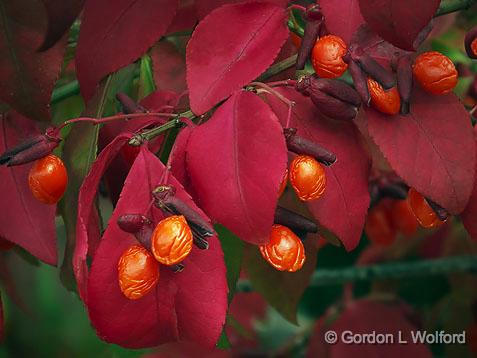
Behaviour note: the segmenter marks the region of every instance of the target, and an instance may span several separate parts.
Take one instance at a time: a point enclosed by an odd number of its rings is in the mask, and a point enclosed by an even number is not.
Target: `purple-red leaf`
[[[179,5],[179,0],[120,0],[113,2],[106,0],[87,0],[85,6],[76,55],[76,65],[82,94],[87,101],[94,93],[96,86],[102,78],[137,59],[156,41],[164,34],[171,23]]]
[[[174,176],[187,190],[191,189],[190,181],[186,165],[186,152],[190,136],[195,127],[186,126],[188,127],[183,128],[177,136],[175,141],[174,146],[170,154],[170,160],[171,172]]]
[[[129,300],[121,293],[118,282],[117,266],[119,258],[125,249],[137,242],[133,236],[119,229],[116,222],[119,216],[129,213],[142,213],[153,219],[157,223],[163,216],[159,209],[150,206],[152,189],[158,184],[164,173],[164,165],[147,148],[142,147],[126,180],[125,185],[102,240],[93,260],[88,281],[88,307],[90,318],[100,337],[107,341],[131,348],[148,347],[175,340],[193,341],[210,348],[214,346],[221,332],[224,323],[227,306],[227,286],[223,256],[217,236],[209,238],[209,250],[200,250],[195,247],[184,261],[185,268],[182,272],[176,273],[162,265],[158,287],[139,300]],[[206,216],[196,206],[177,180],[170,176],[170,183],[176,187],[178,197],[199,213],[207,220]]]
[[[466,207],[461,216],[464,225],[466,229],[473,239],[477,240],[477,219],[476,221],[477,215],[477,182],[475,178],[477,178],[477,159],[476,161],[476,165],[474,175],[474,184],[472,193],[468,203]],[[474,135],[477,142],[477,127],[474,127]],[[477,158],[477,153],[475,157]],[[476,147],[477,150],[477,144]]]
[[[86,287],[88,275],[88,268],[86,262],[87,255],[91,244],[99,241],[99,234],[98,230],[92,230],[91,227],[95,225],[93,207],[94,209],[96,195],[100,181],[108,166],[127,142],[131,136],[130,134],[120,134],[104,148],[93,164],[80,189],[78,201],[78,212],[76,230],[76,239],[73,260],[73,269],[77,283],[79,293],[83,301],[87,302],[86,291]]]
[[[47,31],[43,43],[40,48],[40,52],[48,49],[61,39],[64,34],[65,34],[79,14],[82,9],[85,0],[42,0],[47,12],[48,22]]]
[[[189,140],[187,151],[187,166],[193,188],[201,206],[210,217],[224,225],[243,240],[255,244],[262,244],[268,241],[277,201],[279,186],[286,168],[287,152],[284,136],[278,119],[268,106],[257,96],[249,92],[238,91],[217,110],[209,121],[193,130]]]
[[[187,81],[189,90],[191,109],[196,114],[202,114],[209,110],[219,102],[257,77],[271,65],[288,37],[288,29],[286,25],[286,13],[284,9],[269,3],[248,2],[239,4],[225,5],[215,10],[197,26],[188,44],[186,53],[187,71]]]
[[[0,236],[22,247],[41,260],[54,266],[57,262],[57,256],[55,222],[56,205],[45,205],[34,198],[29,188],[28,181],[28,176],[32,163],[15,167],[0,166],[0,195],[1,199],[0,204]],[[10,112],[0,119],[1,128],[0,139],[0,153],[18,144],[27,138],[39,134],[33,123],[26,118],[14,112]]]
[[[228,4],[233,4],[237,3],[244,2],[244,0],[196,0],[195,3],[196,8],[199,19],[203,18],[215,9],[223,5]],[[267,2],[275,4],[278,6],[284,7],[288,4],[289,0],[264,0]]]
[[[324,195],[319,200],[308,202],[308,208],[320,224],[335,234],[344,245],[347,250],[351,250],[356,247],[360,239],[370,201],[368,189],[369,159],[359,141],[358,133],[350,123],[329,120],[319,113],[311,100],[292,89],[279,89],[280,93],[296,103],[292,110],[291,127],[297,128],[297,134],[305,138],[320,144],[327,149],[336,154],[337,162],[330,166],[325,168],[327,183]],[[289,108],[275,97],[268,95],[267,100],[284,125]]]
[[[197,13],[194,0],[180,0],[180,4],[176,14],[166,33],[171,34],[177,32],[184,31],[193,28],[196,23],[197,23],[198,19]]]
[[[170,90],[180,94],[187,89],[186,80],[186,67],[184,58],[172,43],[165,41],[161,41],[151,49],[151,53],[150,53],[153,63],[153,71],[154,81],[158,90]]]
[[[45,52],[36,52],[43,40],[46,29],[46,13],[40,1],[17,0],[2,1],[0,9],[0,65],[0,77],[2,82],[0,86],[0,99],[8,104],[18,111],[30,118],[46,121],[50,119],[49,104],[52,90],[61,68],[66,41],[61,41]]]
[[[423,1],[407,0],[359,0],[360,9],[362,15],[373,31],[379,35],[385,40],[400,48],[407,50],[415,50],[413,45],[416,38],[423,28],[430,22],[437,10],[441,0],[427,0]]]
[[[349,45],[352,36],[359,26],[365,22],[361,14],[359,6],[359,0],[321,0],[319,3],[325,18],[326,29],[332,34],[339,36]]]
[[[418,89],[413,92],[410,113],[404,116],[399,115],[387,116],[371,108],[367,108],[357,116],[357,120],[361,129],[366,128],[372,138],[398,175],[410,186],[439,204],[453,214],[458,214],[464,210],[472,191],[474,181],[475,161],[475,142],[469,114],[454,94],[435,96],[427,94]]]

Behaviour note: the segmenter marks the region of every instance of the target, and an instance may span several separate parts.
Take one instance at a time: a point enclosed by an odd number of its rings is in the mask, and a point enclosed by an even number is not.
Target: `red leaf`
[[[362,128],[367,128],[370,135],[398,175],[408,184],[427,197],[433,200],[453,214],[457,214],[463,211],[468,201],[472,191],[474,181],[475,159],[475,143],[469,114],[454,94],[435,96],[426,94],[420,90],[415,90],[412,95],[411,112],[405,116],[398,115],[390,117],[369,107],[356,118]]]
[[[129,300],[120,292],[117,274],[117,265],[119,258],[125,249],[136,242],[133,236],[120,230],[116,223],[117,218],[121,215],[129,213],[145,213],[156,221],[163,217],[162,213],[154,207],[147,213],[151,200],[151,190],[158,184],[165,170],[164,165],[143,146],[126,180],[124,188],[92,263],[88,284],[88,307],[90,318],[100,337],[107,341],[131,348],[155,346],[166,342],[180,340],[193,341],[210,348],[214,346],[220,334],[224,323],[227,306],[227,284],[225,274],[225,266],[219,240],[215,237],[209,238],[209,250],[201,250],[193,248],[191,254],[184,260],[185,270],[179,273],[174,273],[165,266],[161,266],[160,280],[156,289],[139,300]],[[206,218],[175,179],[171,177],[170,183],[176,187],[178,197]]]
[[[178,7],[179,0],[120,0],[113,2],[106,0],[87,0],[85,6],[76,55],[76,62],[78,78],[81,87],[81,91],[86,100],[91,98],[99,81],[108,74],[115,71],[137,59],[163,35],[172,21]]]
[[[209,216],[224,225],[243,240],[258,245],[268,241],[277,201],[279,186],[286,168],[287,158],[287,151],[282,129],[275,115],[260,98],[249,92],[241,91],[236,93],[216,111],[210,120],[193,131],[190,137],[187,150],[187,165],[194,191],[201,205]]]
[[[0,180],[1,196],[0,207],[1,211],[0,220],[0,236],[22,247],[41,260],[52,265],[56,265],[57,261],[56,233],[55,228],[55,216],[56,206],[44,204],[35,199],[29,188],[28,181],[28,176],[32,163],[15,167],[0,166]],[[2,119],[0,115],[1,128],[0,141],[0,153],[12,147],[26,139],[39,133],[32,122],[26,118],[14,112],[10,112]]]
[[[239,4],[225,5],[215,10],[197,26],[188,44],[186,53],[187,71],[187,81],[189,89],[191,108],[195,114],[203,114],[229,95],[257,77],[270,66],[288,37],[288,29],[286,25],[286,13],[284,9],[270,3],[248,2]]]
[[[223,5],[228,4],[233,4],[243,2],[243,0],[196,0],[195,3],[196,8],[199,19],[203,18],[215,9]],[[278,6],[284,7],[288,4],[289,0],[264,0],[267,2],[275,4]]]
[[[40,2],[35,2],[24,0],[9,0],[3,1],[0,10],[0,61],[0,77],[2,81],[0,88],[0,99],[8,104],[18,111],[30,118],[44,121],[49,120],[49,104],[53,88],[62,64],[64,48],[66,41],[62,41],[52,48],[45,52],[36,52],[41,44],[46,28],[46,15],[43,6]]]
[[[187,126],[181,130],[176,139],[174,143],[174,146],[170,155],[171,159],[170,160],[171,172],[174,176],[183,186],[189,190],[191,188],[190,181],[187,171],[186,162],[186,152],[189,141],[191,134],[194,129],[193,127]]]
[[[461,215],[462,220],[465,227],[468,232],[471,236],[473,238],[477,240],[477,219],[476,221],[477,213],[477,179],[476,181],[477,175],[477,159],[476,163],[474,178],[474,184],[472,193],[468,203],[465,209]],[[474,127],[474,136],[477,142],[477,127]],[[477,153],[475,157],[477,158]],[[477,150],[477,144],[476,147]]]
[[[48,28],[43,43],[40,48],[40,52],[48,49],[61,39],[63,35],[67,32],[74,21],[78,16],[84,4],[84,0],[42,0],[47,12],[48,22]]]
[[[186,80],[186,67],[184,58],[172,43],[165,41],[161,41],[151,49],[151,56],[153,63],[153,75],[157,90],[170,90],[180,94],[187,89]]]
[[[306,357],[314,357],[318,356],[331,358],[358,357],[389,357],[393,358],[410,357],[432,357],[430,350],[426,345],[412,342],[411,332],[416,332],[417,328],[406,318],[407,306],[390,303],[386,304],[368,299],[363,299],[351,303],[334,323],[328,329],[336,332],[338,340],[336,344],[326,344],[324,340],[327,335],[325,333],[326,329],[321,321],[317,326]],[[394,342],[379,344],[353,344],[342,342],[350,338],[350,334],[344,333],[348,331],[355,335],[376,334],[392,335]],[[399,337],[409,344],[399,343]]]
[[[183,31],[193,28],[198,21],[198,18],[194,0],[180,0],[180,4],[177,12],[171,24],[167,30],[167,34]]]
[[[370,201],[368,188],[369,166],[369,158],[359,143],[358,134],[354,127],[349,123],[328,120],[321,115],[309,98],[304,97],[293,89],[279,89],[280,93],[296,103],[292,110],[291,127],[298,128],[298,135],[317,142],[337,155],[337,162],[329,167],[325,167],[327,186],[324,194],[319,200],[308,202],[308,207],[319,223],[332,232],[341,240],[347,250],[353,250],[359,242]],[[267,96],[267,100],[284,125],[289,108],[273,96]]]
[[[428,0],[424,1],[404,0],[359,0],[359,3],[362,15],[373,31],[375,32],[385,40],[400,48],[407,50],[415,50],[413,44],[414,41],[420,32],[431,20],[436,12],[441,0]]]
[[[359,0],[321,0],[319,3],[322,9],[322,11],[325,17],[325,22],[327,30],[332,34],[339,36],[349,45],[352,36],[359,26],[365,22],[361,14],[359,6]]]
[[[100,181],[108,166],[131,137],[131,134],[123,134],[116,137],[101,151],[82,184],[79,192],[78,205],[78,212],[76,230],[76,240],[73,258],[73,268],[78,287],[79,293],[84,302],[87,302],[86,291],[86,287],[88,275],[88,268],[86,262],[89,246],[93,242],[99,241],[99,237],[93,237],[94,234],[99,235],[99,231],[91,230],[91,225],[95,224],[94,220],[93,209],[96,195]]]

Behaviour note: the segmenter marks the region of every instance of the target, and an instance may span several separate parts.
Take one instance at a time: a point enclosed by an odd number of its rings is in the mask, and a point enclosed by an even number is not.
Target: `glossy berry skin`
[[[288,169],[286,169],[282,179],[282,181],[280,185],[278,196],[279,198],[282,195],[286,187],[288,179]]]
[[[132,300],[136,300],[143,297],[155,287],[159,279],[159,264],[148,250],[141,245],[134,245],[125,250],[121,256],[118,263],[118,277],[120,289],[124,296]]]
[[[293,44],[296,48],[297,49],[301,48],[302,38],[296,34],[292,32],[290,32],[290,37]]]
[[[391,209],[393,226],[401,233],[408,237],[416,233],[418,228],[419,224],[411,209],[407,200],[395,200],[392,205]]]
[[[348,66],[346,62],[344,62],[343,57],[346,53],[347,47],[344,41],[340,37],[333,35],[327,35],[320,38],[315,44],[312,51],[312,64],[315,71],[319,77],[326,78],[336,78],[341,76],[346,70]]]
[[[266,244],[259,247],[262,255],[274,268],[280,271],[296,272],[297,270],[301,269],[305,261],[305,250],[303,244],[299,238],[288,228],[285,226],[276,224],[271,227],[270,241]]]
[[[424,90],[432,94],[437,95],[449,93],[456,86],[458,79],[458,73],[452,61],[446,56],[438,52],[433,51],[420,54],[415,60],[413,66],[413,75],[416,80]]]
[[[471,43],[470,47],[473,55],[475,57],[477,57],[477,38],[475,38]]]
[[[49,154],[35,162],[29,173],[29,187],[34,197],[41,202],[48,204],[54,204],[58,202],[65,192],[68,180],[67,170],[62,160],[53,154]]]
[[[371,99],[371,103],[375,109],[385,114],[392,115],[399,113],[401,105],[401,100],[396,86],[388,90],[384,90],[382,86],[376,81],[368,77],[367,84]]]
[[[290,182],[299,199],[303,201],[307,201],[319,199],[324,193],[326,186],[326,177],[324,169],[322,165],[312,157],[307,155],[299,155],[290,163],[289,176]]]
[[[379,245],[388,246],[392,244],[396,238],[397,234],[397,230],[393,225],[393,220],[391,211],[390,207],[386,201],[382,201],[374,207],[369,211],[366,221],[364,230],[369,240]]]
[[[163,219],[156,227],[153,232],[151,239],[151,246],[152,252],[157,261],[168,266],[177,264],[184,260],[189,254],[192,248],[193,240],[193,234],[184,216],[180,215],[175,215]]]
[[[408,193],[408,199],[409,205],[412,211],[420,225],[425,228],[432,228],[437,227],[445,223],[439,219],[436,214],[427,202],[425,198],[413,188],[411,188]]]

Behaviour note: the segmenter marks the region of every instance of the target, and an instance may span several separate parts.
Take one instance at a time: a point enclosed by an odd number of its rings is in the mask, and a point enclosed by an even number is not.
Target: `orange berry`
[[[157,261],[168,266],[174,265],[184,260],[189,254],[192,248],[193,240],[193,234],[184,216],[180,215],[181,216],[171,216],[164,219],[157,225],[152,235],[151,242],[152,252]]]
[[[134,245],[125,250],[121,256],[118,263],[118,275],[119,285],[122,292],[128,299],[135,300],[141,298],[154,288],[159,279],[159,264],[147,249],[140,245]]]
[[[472,53],[475,55],[473,56],[477,56],[477,38],[475,38],[471,43],[470,48],[471,46]]]
[[[437,215],[434,211],[430,206],[424,197],[413,188],[411,188],[408,193],[408,199],[409,205],[412,211],[420,225],[425,228],[432,228],[437,227],[445,223],[439,219]]]
[[[385,201],[381,201],[374,207],[369,211],[366,221],[364,230],[369,240],[375,243],[380,245],[387,246],[393,243],[396,237],[397,232],[393,225],[393,223],[390,208],[387,204],[389,204]]]
[[[418,226],[418,222],[411,209],[407,200],[394,200],[391,210],[392,216],[392,221],[395,228],[406,236],[412,236],[417,230]]]
[[[300,200],[305,201],[315,200],[321,197],[324,193],[326,185],[326,177],[324,169],[322,165],[312,157],[307,155],[297,155],[290,165],[289,176],[291,184]]]
[[[290,37],[292,42],[297,49],[299,49],[301,46],[302,38],[296,34],[292,32],[290,32]]]
[[[286,187],[288,179],[288,169],[286,169],[282,178],[282,181],[280,185],[278,196],[279,198],[282,195]]]
[[[53,154],[49,154],[35,162],[29,173],[29,186],[32,193],[37,200],[46,204],[54,204],[58,202],[65,192],[68,180],[67,171],[62,160]]]
[[[371,97],[371,102],[374,108],[385,114],[394,115],[399,113],[401,104],[399,93],[396,87],[394,87],[388,90],[384,90],[382,86],[376,81],[368,77],[367,83],[369,92]]]
[[[312,64],[315,71],[319,77],[326,78],[335,78],[341,76],[347,69],[348,65],[344,62],[343,57],[346,53],[347,47],[344,41],[340,37],[333,35],[327,35],[320,38],[315,44],[312,51]]]
[[[431,52],[426,52],[419,55],[416,59],[413,65],[413,71],[414,77],[424,90],[428,92],[436,95],[448,93],[456,86],[458,79],[458,73],[452,61],[446,56],[438,52],[433,51]]]
[[[305,261],[305,250],[302,242],[288,227],[276,224],[271,227],[270,241],[266,244],[259,247],[262,256],[277,270],[282,271],[294,272],[302,268]]]

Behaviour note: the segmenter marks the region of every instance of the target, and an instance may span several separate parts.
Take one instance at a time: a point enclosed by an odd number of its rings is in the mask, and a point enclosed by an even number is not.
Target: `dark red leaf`
[[[244,2],[244,0],[196,0],[195,3],[196,8],[199,19],[202,19],[212,11],[217,8],[227,4],[233,4],[237,3]],[[278,6],[284,7],[288,4],[289,0],[264,0],[267,2],[275,4]]]
[[[41,260],[52,265],[56,265],[57,261],[56,233],[55,228],[55,216],[56,206],[44,204],[35,199],[29,188],[28,181],[28,176],[32,163],[15,167],[0,166],[0,180],[1,196],[0,207],[1,211],[0,220],[0,236],[22,247]],[[1,128],[0,139],[0,153],[12,147],[29,137],[40,134],[32,121],[14,112],[9,112],[2,119],[0,115]]]
[[[87,0],[85,6],[76,55],[76,66],[82,94],[87,101],[94,93],[96,86],[102,78],[137,59],[163,35],[172,21],[179,4],[179,0],[123,0],[112,2],[105,0]]]
[[[383,303],[367,299],[363,299],[349,304],[339,318],[328,328],[323,321],[319,322],[311,339],[311,343],[306,357],[344,358],[349,357],[390,357],[394,358],[411,357],[432,357],[430,350],[425,344],[413,343],[411,333],[418,330],[406,317],[408,308],[400,304],[392,303]],[[356,335],[371,334],[391,334],[395,343],[373,344],[351,344],[343,342],[342,337],[346,340],[349,336],[346,331]],[[325,337],[328,330],[336,332],[338,340],[336,344],[325,344]],[[399,343],[399,337],[408,342],[408,344]]]
[[[100,337],[107,341],[131,348],[155,346],[166,342],[179,340],[192,341],[210,348],[214,346],[222,330],[227,307],[227,286],[223,256],[219,242],[216,237],[209,238],[209,250],[201,250],[193,248],[191,253],[184,261],[185,269],[179,273],[172,272],[169,268],[161,266],[160,279],[156,289],[139,300],[129,300],[120,291],[118,282],[117,265],[119,258],[125,249],[136,242],[133,236],[120,230],[116,223],[118,216],[129,213],[143,213],[158,222],[164,215],[150,203],[152,198],[151,191],[160,181],[164,173],[164,165],[147,148],[142,147],[126,180],[125,185],[102,240],[93,260],[88,282],[88,307],[90,318]],[[177,180],[170,176],[170,183],[176,187],[178,197],[207,219],[203,212],[199,210]]]
[[[187,166],[193,188],[202,207],[210,217],[224,225],[243,240],[255,244],[262,244],[268,241],[278,197],[278,190],[286,168],[287,158],[287,151],[282,129],[275,115],[259,97],[249,92],[241,91],[236,93],[216,111],[210,120],[193,131],[190,137],[187,150]]]
[[[51,94],[56,80],[59,74],[63,58],[63,54],[66,41],[61,41],[45,52],[36,52],[43,40],[46,29],[46,14],[42,3],[38,1],[18,0],[8,0],[2,2],[0,9],[0,60],[0,77],[2,81],[0,88],[0,99],[30,118],[46,121],[50,119],[49,106]]]
[[[335,234],[341,241],[347,250],[353,250],[359,242],[370,200],[368,191],[369,159],[359,141],[358,133],[350,123],[329,120],[321,115],[309,98],[303,96],[293,89],[279,89],[281,93],[296,103],[292,111],[291,126],[298,129],[298,135],[318,143],[327,149],[336,154],[337,162],[325,169],[327,184],[324,195],[318,200],[309,202],[308,207],[320,224]],[[288,112],[288,108],[274,96],[267,96],[267,100],[284,125]]]
[[[461,215],[462,220],[465,227],[468,232],[471,236],[473,238],[477,240],[477,190],[477,159],[476,163],[474,178],[474,184],[472,193],[468,203],[465,209]],[[477,127],[474,127],[474,136],[477,141]],[[477,153],[475,157],[477,158]],[[477,150],[477,144],[476,147]]]
[[[359,0],[361,13],[366,21],[374,32],[375,32],[385,40],[400,48],[407,50],[415,50],[413,46],[414,41],[423,28],[430,22],[437,10],[441,0],[428,0],[424,1],[404,0]]]
[[[325,18],[326,29],[332,34],[339,36],[349,45],[352,36],[359,26],[365,22],[361,14],[359,6],[359,0],[320,0],[320,5]]]
[[[186,78],[186,70],[185,59],[171,42],[161,41],[152,48],[150,53],[153,63],[153,71],[154,81],[158,90],[170,90],[180,94],[187,89]]]
[[[171,157],[170,161],[171,171],[174,176],[183,186],[189,190],[191,189],[190,181],[189,176],[187,172],[186,161],[186,152],[189,140],[191,134],[194,129],[193,127],[187,126],[181,130],[175,140],[173,149],[170,155]]]
[[[180,0],[179,8],[171,24],[167,30],[167,34],[188,30],[193,28],[198,21],[198,18],[194,0]]]
[[[457,214],[463,211],[468,201],[472,191],[474,181],[475,159],[475,145],[473,132],[468,112],[454,94],[435,96],[427,94],[417,88],[413,93],[410,113],[405,116],[387,116],[371,108],[367,108],[357,116],[357,121],[361,128],[367,128],[370,136],[378,146],[394,170],[406,183],[448,210],[451,214]]]
[[[48,49],[61,39],[64,34],[68,31],[70,27],[81,11],[85,0],[42,0],[43,3],[46,9],[48,20],[48,28],[43,43],[40,48],[40,52]]]
[[[229,95],[257,77],[270,66],[288,37],[288,29],[286,25],[286,13],[284,9],[269,3],[253,2],[242,3],[223,6],[215,10],[197,26],[188,44],[186,53],[187,71],[187,80],[189,91],[191,108],[195,114],[203,114]]]
[[[117,155],[130,138],[131,134],[122,134],[117,136],[101,151],[82,184],[79,192],[78,205],[78,212],[76,230],[76,239],[73,260],[73,268],[78,288],[79,293],[83,301],[87,302],[86,291],[86,287],[88,275],[88,268],[86,262],[89,247],[92,242],[98,242],[100,234],[98,230],[91,230],[91,226],[96,224],[94,221],[93,209],[95,204],[95,199],[100,180],[111,162]]]

